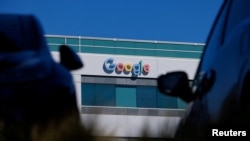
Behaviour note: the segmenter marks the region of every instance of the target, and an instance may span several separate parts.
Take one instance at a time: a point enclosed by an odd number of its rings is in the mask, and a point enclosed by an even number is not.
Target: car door
[[[231,129],[236,130],[248,130],[245,128],[249,127],[249,109],[246,105],[242,105],[244,98],[242,97],[249,97],[245,93],[249,91],[244,84],[249,81],[246,80],[250,70],[250,44],[249,40],[250,34],[250,1],[244,0],[232,1],[234,0],[226,0],[224,3],[212,29],[209,37],[195,77],[193,86],[195,93],[199,96],[193,101],[190,111],[184,121],[178,133],[182,139],[189,140],[189,139],[206,140],[208,136],[211,136],[211,130],[214,128],[223,128],[223,130],[227,130]]]

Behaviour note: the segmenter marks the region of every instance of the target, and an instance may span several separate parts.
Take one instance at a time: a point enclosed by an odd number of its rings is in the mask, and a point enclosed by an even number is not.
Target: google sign
[[[116,71],[118,73],[124,72],[125,74],[129,74],[131,72],[133,76],[138,76],[142,74],[146,75],[147,74],[149,73],[150,69],[150,65],[146,64],[143,64],[142,60],[135,64],[127,63],[120,62],[116,63],[115,64],[115,60],[112,58],[107,58],[104,62],[104,66],[103,64],[104,70],[108,73],[113,73],[111,72]]]

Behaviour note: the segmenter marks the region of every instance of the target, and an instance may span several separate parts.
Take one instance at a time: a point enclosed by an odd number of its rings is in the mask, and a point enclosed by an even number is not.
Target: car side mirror
[[[69,70],[75,70],[80,68],[83,67],[83,64],[80,58],[69,46],[65,45],[61,45],[59,49],[60,55],[60,64],[62,65]]]
[[[179,71],[177,72],[173,72],[165,74],[167,75],[162,75],[158,77],[157,82],[158,87],[159,91],[167,95],[179,97],[186,102],[189,102],[193,100],[193,94],[192,94],[187,74],[185,72]]]

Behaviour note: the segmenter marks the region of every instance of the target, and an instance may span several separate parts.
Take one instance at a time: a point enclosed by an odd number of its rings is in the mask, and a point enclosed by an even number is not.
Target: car
[[[54,61],[47,45],[41,25],[34,15],[16,14],[0,14],[0,41],[1,45],[0,50],[0,102],[1,134],[5,140],[30,140],[31,129],[35,126],[48,126],[47,124],[52,121],[61,121],[65,116],[72,115],[80,121],[80,117],[76,101],[76,93],[72,77],[70,73],[71,70],[75,70],[82,67],[83,64],[78,55],[69,47],[65,45],[60,45],[60,62]]]
[[[222,5],[208,37],[203,53],[194,78],[191,82],[188,79],[187,73],[184,71],[169,72],[158,77],[157,82],[159,90],[168,95],[179,97],[183,100],[188,103],[186,113],[178,127],[175,137],[178,140],[210,140],[218,136],[240,136],[245,139],[250,133],[249,129],[250,127],[250,47],[250,0],[225,0]]]

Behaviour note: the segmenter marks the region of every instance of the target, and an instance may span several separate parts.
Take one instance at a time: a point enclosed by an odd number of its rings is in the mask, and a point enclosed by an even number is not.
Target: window
[[[84,83],[83,85],[82,83],[82,105],[102,106],[115,106],[116,104],[115,94],[114,87],[113,85],[97,84],[88,84]]]
[[[136,107],[136,88],[134,87],[127,87],[117,86],[116,89],[116,106],[121,107]]]
[[[82,105],[97,106],[107,106],[126,107],[130,107],[151,108],[165,108],[182,109],[186,107],[186,103],[181,100],[174,97],[168,96],[163,94],[158,91],[157,87],[153,86],[136,86],[105,84],[97,84],[83,83],[82,86]]]
[[[86,83],[82,84],[82,92],[81,101],[82,105],[95,105],[94,90],[94,84],[84,84]]]
[[[185,109],[187,105],[187,103],[186,102],[179,98],[177,98],[177,109]]]
[[[157,103],[158,101],[157,106],[159,108],[177,108],[177,98],[175,97],[168,96],[162,93],[157,89]]]
[[[95,105],[98,106],[116,106],[115,97],[114,85],[97,84],[95,86]]]
[[[137,89],[137,95],[136,99],[137,103],[137,107],[150,108],[154,108],[158,107],[156,106],[157,101],[156,96],[156,87],[150,86],[152,87],[148,86],[138,86]]]

